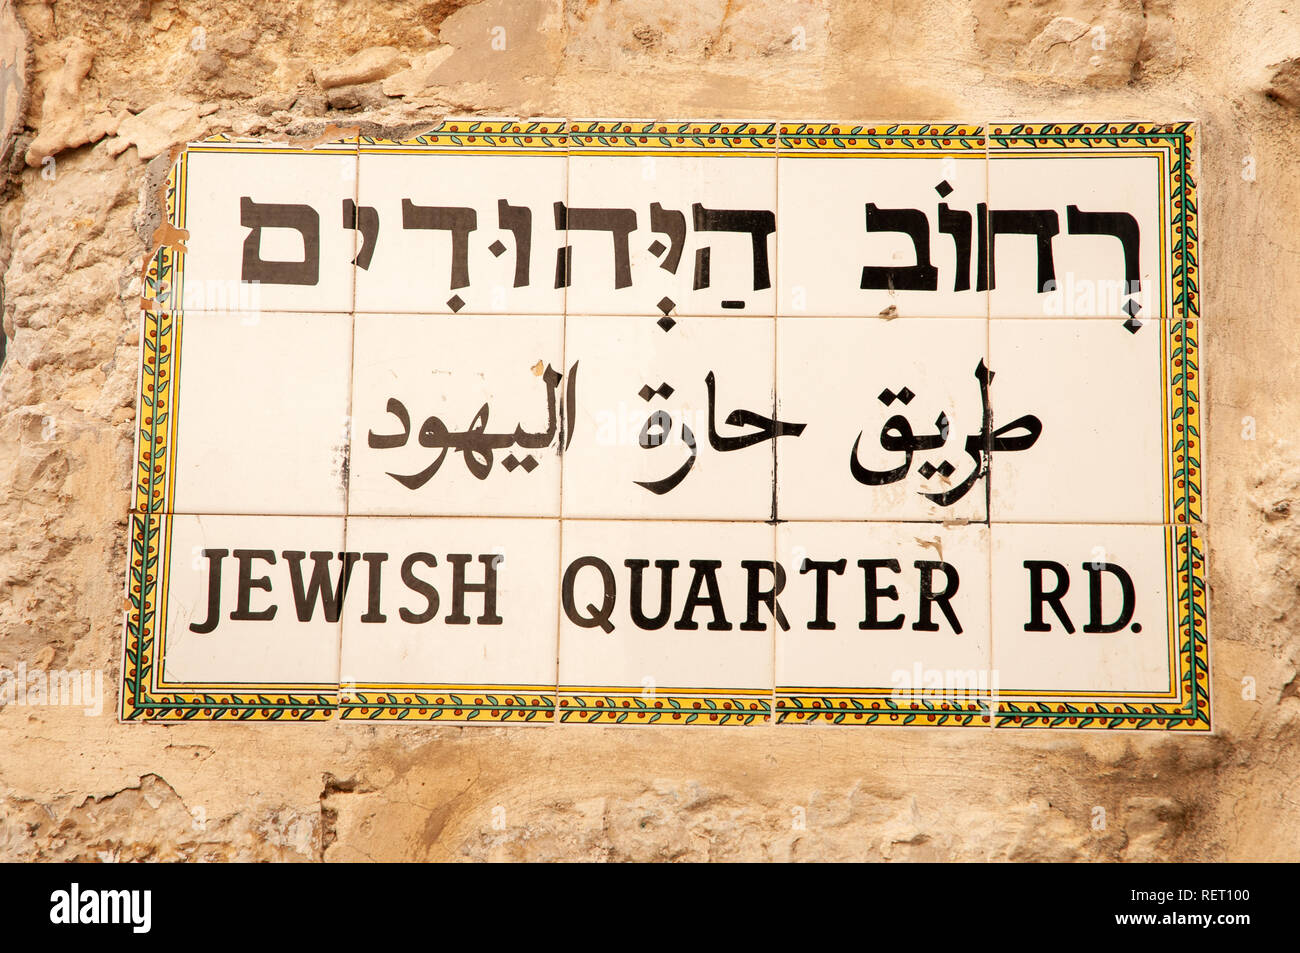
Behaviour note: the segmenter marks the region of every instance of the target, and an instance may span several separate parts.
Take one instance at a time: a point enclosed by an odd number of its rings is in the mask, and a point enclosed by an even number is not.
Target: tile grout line
[[[574,425],[573,419],[567,419],[559,435],[559,451],[560,471],[559,475],[557,533],[555,568],[552,584],[559,590],[555,616],[555,656],[554,677],[555,685],[551,695],[554,708],[552,718],[547,727],[560,726],[560,685],[562,638],[564,534],[565,519],[564,512],[564,475],[568,463],[563,451],[563,443],[567,441]],[[568,374],[567,347],[568,292],[570,283],[569,266],[566,261],[566,269],[561,308],[561,357],[563,374]],[[566,210],[570,207],[571,143],[570,121],[567,117],[564,121],[564,201]],[[568,216],[566,212],[564,239],[564,247],[569,248]]]
[[[351,517],[350,509],[352,456],[355,428],[353,416],[355,391],[354,382],[356,370],[355,364],[357,277],[357,228],[351,230],[353,257],[351,261],[351,298],[349,314],[350,324],[348,389],[345,421],[346,443],[345,468],[343,478],[343,507],[342,552],[346,553]],[[339,624],[335,671],[337,683],[334,712],[331,720],[337,723],[343,720],[343,673],[344,643],[348,615],[341,609],[346,603],[345,598],[347,579],[341,577]],[[355,134],[353,177],[353,203],[355,214],[360,215],[360,133]],[[347,556],[342,556],[345,568]]]
[[[522,309],[512,312],[472,310],[468,307],[456,313],[405,310],[398,308],[371,310],[330,309],[262,308],[257,313],[264,315],[290,314],[313,315],[330,315],[353,314],[361,316],[391,316],[451,318],[506,316],[531,317],[558,316],[554,309],[531,311]],[[1087,314],[1068,316],[1063,319],[1055,316],[1010,314],[996,316],[998,321],[1050,322],[1064,320],[1089,323],[1111,321],[1114,317],[1100,314]],[[675,310],[677,318],[718,319],[760,321],[768,320],[774,315],[742,314],[700,314],[682,313]],[[979,315],[959,315],[955,314],[929,315],[918,314],[901,316],[905,320],[924,321],[981,320]],[[211,309],[197,307],[185,309],[184,313],[191,318],[212,315],[223,317],[253,312],[237,309]],[[573,317],[655,317],[655,313],[631,314],[625,311],[604,313],[590,312],[569,312]],[[808,320],[852,321],[879,315],[835,314],[808,315]],[[1188,322],[1198,324],[1204,319],[1192,318]],[[1157,318],[1152,318],[1145,323],[1149,325],[1156,323]],[[1165,318],[1164,323],[1172,323],[1173,319]]]
[[[988,598],[986,609],[988,624],[989,729],[994,731],[997,727],[997,705],[993,690],[994,681],[996,677],[995,618],[993,609],[995,594],[993,564],[994,531],[993,526],[993,454],[988,452],[989,471],[986,477],[986,525],[988,530],[985,548],[987,560]],[[992,240],[991,151],[991,138],[992,124],[986,120],[983,125],[985,178],[985,205],[988,224],[985,229],[984,243],[986,247],[977,251],[983,251],[989,272],[989,286],[993,283],[993,263],[990,258]],[[985,351],[987,366],[991,373],[993,360],[991,343],[992,311],[992,287],[985,289],[986,312],[985,319],[986,328]],[[996,419],[996,410],[990,397],[990,413]]]
[[[773,251],[772,364],[772,396],[773,420],[779,420],[779,341],[777,317],[780,312],[780,252],[781,242],[780,219],[780,161],[782,122],[774,119],[775,144],[773,159],[774,182],[773,203],[774,230]],[[773,579],[775,584],[776,567],[780,564],[779,537],[780,516],[779,485],[779,438],[772,441],[772,498],[771,502]],[[770,662],[771,684],[769,723],[773,728],[779,724],[777,710],[777,669],[779,657],[778,644],[782,632],[778,618],[778,603],[774,595],[772,618],[772,636],[770,644]]]
[[[180,510],[168,508],[153,511],[153,516],[253,516],[271,518],[335,519],[339,518],[425,520],[443,519],[526,520],[556,520],[555,515],[427,513],[385,513],[259,512],[255,513],[218,511],[214,509]],[[996,524],[1003,528],[1034,526],[1104,527],[1115,526],[1158,527],[1188,527],[1208,530],[1211,524],[1206,519],[1187,522],[1175,520],[1076,520],[1005,520]],[[990,525],[983,520],[903,519],[792,518],[780,520],[781,524],[834,525],[931,527],[942,526]],[[713,517],[620,517],[605,515],[589,516],[565,516],[565,521],[588,522],[675,522],[699,524],[771,525],[770,519]],[[132,509],[125,515],[142,518],[146,515],[144,511]]]

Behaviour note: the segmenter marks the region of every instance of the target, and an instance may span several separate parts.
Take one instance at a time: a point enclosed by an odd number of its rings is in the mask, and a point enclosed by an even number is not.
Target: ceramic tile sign
[[[464,119],[402,141],[355,135],[306,146],[218,138],[179,149],[160,197],[166,213],[145,271],[136,489],[131,516],[122,715],[127,720],[417,721],[528,725],[895,726],[1210,730],[1197,289],[1195,123],[888,125],[815,123]]]

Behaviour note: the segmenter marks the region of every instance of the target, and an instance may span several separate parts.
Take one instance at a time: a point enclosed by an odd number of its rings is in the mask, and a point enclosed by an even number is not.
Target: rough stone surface
[[[315,77],[318,84],[325,90],[343,86],[359,85],[383,79],[395,72],[404,65],[403,58],[397,50],[391,47],[373,47],[362,51],[333,67],[323,67],[315,71]]]
[[[27,79],[28,47],[26,34],[10,2],[6,0],[0,6],[0,165],[7,165],[13,156],[18,133],[24,126],[28,89]]]
[[[105,111],[97,111],[86,81],[94,60],[94,51],[83,41],[74,38],[64,45],[60,64],[45,87],[38,132],[27,152],[27,164],[39,166],[45,158],[66,149],[96,141],[116,129],[117,121]]]
[[[116,155],[133,145],[141,159],[148,159],[167,151],[172,144],[190,139],[200,134],[202,127],[199,123],[200,109],[198,104],[182,98],[171,98],[165,101],[154,104],[137,114],[123,119],[117,129],[117,138],[108,144],[109,154]]]
[[[1300,135],[1300,12],[1277,0],[1105,0],[839,2],[588,0],[283,0],[273,3],[0,0],[0,131],[10,155],[0,211],[3,328],[11,347],[0,377],[0,666],[103,669],[111,703],[99,718],[65,707],[0,708],[0,859],[117,859],[1007,859],[1011,860],[1296,859],[1300,854],[1300,442],[1299,340],[1293,303],[1299,299]],[[1213,685],[1217,732],[1211,737],[921,730],[537,729],[242,725],[120,726],[115,719],[138,346],[138,276],[155,220],[148,202],[170,141],[213,132],[316,138],[332,126],[413,131],[451,113],[493,115],[835,118],[911,120],[1193,118],[1203,121],[1201,204]]]
[[[1033,0],[1010,4],[997,0],[975,0],[976,42],[991,58],[1011,68],[1018,79],[1060,86],[1124,86],[1146,72],[1168,70],[1178,64],[1175,22],[1168,3],[1157,0],[1107,0],[1102,4],[1070,0]]]

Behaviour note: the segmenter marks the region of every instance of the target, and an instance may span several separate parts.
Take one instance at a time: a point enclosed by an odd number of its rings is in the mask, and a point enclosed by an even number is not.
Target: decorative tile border
[[[177,392],[174,372],[178,367],[179,326],[172,313],[147,309],[142,316],[143,332],[141,338],[142,358],[135,459],[136,467],[133,511],[144,516],[168,511],[171,498],[171,482],[174,472],[170,464],[175,422],[174,408]],[[167,269],[159,269],[160,275],[170,274],[170,262]],[[165,251],[158,258],[170,258]]]
[[[1139,149],[1160,151],[1165,157],[1171,316],[1162,326],[1165,405],[1167,556],[1178,668],[1173,700],[998,699],[995,727],[1210,730],[1210,707],[1204,544],[1195,526],[1203,519],[1198,344],[1199,293],[1195,125],[1188,123],[869,125],[822,123],[678,123],[587,120],[448,120],[423,135],[399,142],[359,136],[336,144],[329,153],[405,150],[568,152],[640,151],[841,154],[1048,152],[1093,153]],[[741,724],[792,723],[989,727],[989,710],[978,701],[914,700],[895,702],[886,690],[764,695],[672,693],[649,698],[604,690],[556,693],[551,687],[366,685],[353,687],[259,686],[254,690],[168,685],[161,680],[167,570],[180,371],[188,157],[191,152],[237,150],[303,153],[300,147],[216,138],[178,152],[162,191],[165,220],[143,273],[140,395],[124,647],[122,717],[126,720],[330,720],[337,708],[343,720],[417,720],[498,723],[632,723]]]
[[[568,123],[564,120],[514,120],[510,119],[460,120],[449,119],[442,122],[429,131],[407,139],[395,140],[364,135],[357,138],[361,153],[443,150],[458,152],[481,150],[495,152],[545,152],[568,149],[569,141]]]
[[[777,702],[777,717],[778,723],[936,727],[990,727],[989,705],[976,702],[959,703],[941,700],[918,699],[904,702],[895,701],[890,698],[856,694],[844,696],[824,696],[804,694],[791,694],[780,697]]]
[[[847,153],[862,152],[868,153],[891,152],[910,153],[934,151],[983,155],[988,145],[983,125],[955,124],[916,124],[870,125],[839,123],[782,123],[780,127],[780,151]]]
[[[554,688],[522,687],[512,691],[509,686],[429,685],[409,686],[367,685],[353,688],[344,685],[339,697],[339,716],[345,720],[388,720],[515,723],[548,723],[555,718]]]
[[[1201,460],[1202,452],[1200,401],[1200,374],[1198,345],[1199,323],[1177,320],[1169,323],[1164,341],[1168,370],[1166,389],[1168,404],[1165,429],[1169,480],[1166,492],[1169,521],[1179,524],[1193,524],[1201,521],[1203,501]]]
[[[767,692],[746,694],[723,690],[707,693],[670,690],[652,695],[630,694],[616,690],[576,692],[561,690],[559,708],[560,722],[622,724],[667,724],[733,726],[761,724],[771,720],[771,700]]]
[[[718,153],[735,151],[761,153],[774,151],[778,144],[778,125],[772,121],[738,122],[702,122],[595,120],[576,120],[569,123],[570,151],[576,154],[595,154],[621,150]]]

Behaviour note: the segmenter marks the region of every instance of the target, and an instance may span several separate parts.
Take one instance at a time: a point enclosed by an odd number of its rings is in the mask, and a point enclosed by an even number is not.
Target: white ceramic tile
[[[556,283],[556,252],[565,245],[565,230],[555,228],[555,203],[565,201],[565,156],[561,150],[555,155],[455,154],[450,151],[414,148],[409,153],[364,151],[360,157],[359,209],[373,209],[380,225],[372,258],[357,267],[357,312],[406,312],[431,314],[562,313],[565,290]]]
[[[568,242],[572,250],[572,274],[567,306],[569,314],[688,315],[770,315],[774,314],[776,177],[774,155],[700,155],[644,154],[607,155],[575,151],[569,159]]]
[[[1121,322],[1056,319],[1028,320],[993,320],[990,324],[991,365],[996,375],[991,385],[995,429],[1014,439],[1027,433],[1021,419],[1041,431],[1028,449],[992,451],[992,518],[994,522],[1161,522],[1163,518],[1163,416],[1161,388],[1161,338],[1166,324],[1151,321],[1132,334]]]
[[[193,143],[185,157],[183,227],[188,229],[180,300],[185,310],[306,311],[345,312],[352,309],[353,285],[354,230],[344,227],[344,207],[356,197],[357,156],[355,143],[339,143],[303,150],[248,143],[233,152],[227,143],[220,152]]]
[[[174,445],[175,511],[191,513],[262,513],[292,515],[343,515],[349,432],[348,421],[352,320],[349,314],[274,312],[247,313],[189,312],[175,316],[181,327]]]
[[[886,158],[834,151],[817,154],[782,154],[779,160],[779,315],[854,316],[878,315],[892,308],[900,316],[986,316],[987,296],[978,283],[979,246],[978,215],[986,200],[984,151]]]
[[[1122,309],[1131,300],[1142,306],[1136,318],[1148,321],[1169,313],[1161,304],[1167,238],[1162,220],[1163,182],[1159,157],[1102,153],[1076,157],[1061,155],[1029,155],[995,148],[990,151],[989,174],[991,289],[989,301],[991,317],[1096,317],[1121,322],[1131,315]],[[1139,283],[1137,295],[1129,294],[1134,280]]]
[[[786,523],[777,528],[777,558],[787,569],[788,579],[782,602],[792,627],[777,634],[776,677],[778,695],[856,692],[878,695],[897,692],[900,700],[917,694],[963,698],[987,695],[989,688],[989,529],[977,524],[950,527],[882,523],[865,526],[842,523]]]
[[[559,516],[561,420],[569,389],[563,354],[563,317],[533,316],[358,314],[356,319],[349,513],[354,514],[532,516]],[[574,395],[581,397],[581,380]]]
[[[784,520],[984,520],[986,510],[986,477],[982,476],[984,411],[978,370],[986,360],[986,322],[982,319],[914,319],[778,317],[778,407],[780,420],[806,425],[803,433],[778,444],[778,516]],[[887,449],[887,445],[926,440],[921,449]]]
[[[463,689],[467,692],[531,688],[553,694],[556,675],[557,639],[559,522],[544,519],[348,518],[348,549],[362,554],[355,570],[355,590],[346,607],[340,669],[344,691]],[[460,717],[474,721],[467,708]]]
[[[1166,556],[1169,531],[1163,526],[1109,525],[996,525],[992,526],[993,660],[1002,693],[1028,692],[1051,697],[1075,693],[1080,697],[1151,695],[1172,692],[1173,661]],[[1035,590],[1047,598],[1060,592],[1059,600],[1035,597]],[[1089,627],[1112,628],[1116,631],[1088,631]],[[1094,618],[1094,592],[1099,594]]]
[[[563,510],[565,517],[681,519],[697,518],[767,520],[772,514],[773,441],[792,440],[791,436],[771,437],[744,445],[731,442],[772,431],[774,318],[682,318],[667,333],[650,317],[570,315],[566,320],[566,361],[578,378],[574,438],[564,455]],[[732,415],[748,411],[768,422],[731,424]],[[718,439],[711,439],[708,378],[712,375],[714,392],[712,428]]]
[[[344,519],[331,517],[280,517],[237,515],[179,515],[171,517],[169,570],[165,587],[165,639],[158,647],[165,680],[176,683],[244,686],[337,684],[340,625],[337,614],[330,622],[330,602],[324,590],[313,585],[316,553],[327,553],[320,561],[327,568],[330,591],[336,594],[344,539]],[[220,600],[212,600],[214,565],[218,574]],[[299,588],[293,584],[296,565]]]
[[[634,712],[665,711],[664,723],[683,722],[695,711],[705,712],[704,721],[732,723],[734,710],[767,713],[772,685],[773,619],[766,604],[757,598],[750,606],[750,576],[756,594],[772,589],[774,528],[765,524],[649,521],[565,521],[562,542],[563,591],[560,627],[560,717],[570,720],[585,698],[589,708],[610,698]],[[640,594],[635,590],[635,567],[628,562],[639,563]],[[629,719],[647,723],[650,714]],[[590,710],[576,720],[589,720]]]

